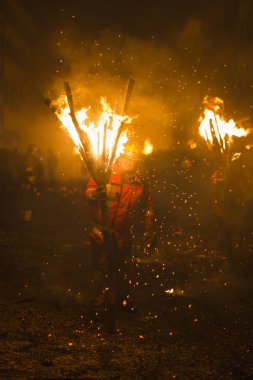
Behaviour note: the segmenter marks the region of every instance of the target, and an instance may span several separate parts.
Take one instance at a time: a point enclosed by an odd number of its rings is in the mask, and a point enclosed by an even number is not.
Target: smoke
[[[189,98],[198,105],[201,98],[194,99],[196,91],[191,93],[189,81],[181,69],[182,64],[178,55],[165,44],[160,44],[155,37],[150,40],[139,39],[109,30],[98,33],[97,39],[87,38],[82,38],[78,35],[70,35],[70,32],[59,34],[57,45],[58,63],[55,76],[49,85],[50,95],[55,98],[63,93],[63,81],[68,80],[71,86],[76,107],[87,106],[91,107],[89,115],[93,118],[100,110],[100,98],[104,96],[116,112],[121,112],[123,106],[124,96],[127,80],[130,76],[135,80],[135,84],[128,112],[134,119],[131,131],[135,138],[142,140],[150,138],[156,149],[167,149],[171,146],[173,137],[173,129],[178,128],[178,120],[182,114],[188,113],[189,103]]]
[[[206,94],[222,97],[229,110],[234,110],[232,117],[237,117],[236,105],[240,106],[244,102],[238,92],[240,85],[239,71],[241,66],[249,61],[247,52],[241,48],[240,63],[235,59],[238,45],[237,24],[237,16],[227,3],[219,10],[221,17],[220,24],[214,29],[217,14],[207,2],[203,7],[199,1],[197,7],[181,14],[180,18],[176,15],[178,22],[171,22],[172,16],[168,17],[168,25],[161,7],[157,10],[148,3],[146,7],[137,7],[136,12],[143,12],[138,29],[136,24],[138,16],[133,16],[135,31],[127,25],[126,18],[120,17],[116,26],[116,21],[109,18],[108,23],[102,22],[101,12],[96,8],[89,7],[90,14],[86,15],[86,24],[80,22],[85,18],[80,14],[70,11],[71,7],[65,11],[63,26],[57,29],[55,23],[50,42],[55,56],[55,70],[49,80],[43,82],[43,92],[55,99],[63,93],[63,82],[68,79],[72,89],[76,108],[90,106],[90,119],[96,118],[100,112],[100,98],[104,96],[116,112],[120,112],[123,106],[124,94],[127,80],[130,76],[136,81],[128,112],[131,116],[135,116],[131,131],[135,139],[142,141],[148,137],[154,145],[155,149],[168,149],[180,140],[186,140],[196,136],[198,129],[198,121],[202,100]],[[159,26],[159,34],[151,32]],[[246,95],[250,99],[249,82]],[[227,11],[231,17],[231,21],[226,20]],[[100,23],[94,18],[100,14]],[[109,11],[103,7],[104,12],[109,16]],[[245,72],[240,80],[245,82]],[[164,13],[169,10],[165,6]]]

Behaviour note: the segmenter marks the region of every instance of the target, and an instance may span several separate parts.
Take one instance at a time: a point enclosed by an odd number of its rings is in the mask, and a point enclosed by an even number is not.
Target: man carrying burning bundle
[[[238,170],[236,175],[233,169],[234,163],[240,156],[242,152],[238,152],[234,151],[234,138],[242,138],[250,132],[242,127],[238,127],[233,119],[226,120],[224,114],[224,101],[218,97],[210,98],[206,96],[203,101],[204,109],[203,115],[200,119],[200,123],[199,130],[200,134],[205,140],[210,150],[213,154],[214,163],[216,168],[210,178],[213,190],[213,214],[217,222],[219,237],[219,247],[229,260],[234,258],[233,243],[232,239],[235,232],[235,227],[241,205],[242,191],[245,186],[245,182],[241,175],[242,170]]]
[[[128,311],[134,311],[130,297],[129,280],[129,266],[131,259],[132,244],[131,227],[133,222],[132,217],[133,210],[137,204],[141,205],[144,219],[145,233],[145,244],[149,246],[154,246],[156,242],[156,236],[154,226],[154,214],[153,205],[150,188],[144,179],[140,176],[140,161],[141,155],[136,145],[132,144],[128,144],[115,163],[105,191],[105,188],[98,185],[91,177],[86,186],[85,195],[89,202],[90,232],[93,271],[92,278],[92,287],[90,303],[90,312],[92,320],[98,320],[103,319],[104,312],[107,306],[107,271],[108,253],[104,244],[102,219],[100,203],[107,200],[111,236],[114,261],[114,267],[115,283],[114,288],[115,305],[117,309]]]
[[[144,201],[146,233],[147,245],[152,246],[155,241],[153,208],[149,189],[137,170],[141,155],[135,145],[125,145],[128,140],[126,125],[132,121],[126,113],[134,83],[133,79],[129,78],[127,83],[123,108],[121,114],[115,114],[104,98],[101,98],[102,113],[99,119],[95,122],[90,121],[85,108],[75,111],[73,101],[72,92],[68,82],[63,83],[66,95],[53,102],[46,98],[46,103],[57,116],[70,135],[91,177],[86,189],[86,196],[89,200],[90,206],[90,219],[92,227],[90,233],[93,258],[93,291],[90,307],[96,316],[98,312],[105,313],[105,326],[107,332],[115,332],[115,310],[116,302],[120,306],[130,310],[128,284],[128,264],[130,260],[132,243],[130,230],[131,226],[131,211],[141,197]]]

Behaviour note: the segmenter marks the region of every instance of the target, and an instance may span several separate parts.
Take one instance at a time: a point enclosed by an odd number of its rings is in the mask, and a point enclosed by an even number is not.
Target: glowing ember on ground
[[[105,98],[101,98],[101,104],[102,112],[97,121],[91,121],[88,116],[89,108],[83,108],[75,112],[77,120],[81,128],[87,135],[90,141],[94,157],[98,160],[105,154],[105,160],[108,162],[112,154],[113,148],[118,131],[122,123],[129,123],[133,120],[126,115],[122,116],[114,113],[107,102]],[[77,151],[79,151],[82,145],[80,139],[71,119],[69,107],[66,96],[62,95],[55,103],[57,109],[56,114],[63,126],[68,132],[73,141]],[[119,156],[123,149],[125,144],[128,140],[127,134],[127,130],[123,130],[119,139],[115,158]]]
[[[169,295],[177,296],[181,296],[184,295],[184,290],[182,289],[176,288],[172,288],[165,291],[165,293]]]
[[[243,128],[238,128],[234,120],[232,119],[226,121],[223,115],[223,108],[224,102],[219,98],[211,98],[209,101],[206,96],[203,102],[204,106],[205,104],[204,115],[200,119],[199,133],[206,141],[209,146],[215,145],[215,142],[218,143],[221,152],[224,152],[233,140],[233,136],[242,137],[248,135],[249,131]]]

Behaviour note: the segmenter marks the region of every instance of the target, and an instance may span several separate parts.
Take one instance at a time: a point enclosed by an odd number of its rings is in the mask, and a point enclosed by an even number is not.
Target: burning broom
[[[132,120],[126,115],[129,104],[134,84],[134,80],[130,77],[127,83],[123,107],[121,115],[115,115],[102,98],[103,113],[98,123],[98,127],[94,128],[94,123],[87,124],[87,110],[83,109],[76,112],[74,106],[72,93],[69,82],[64,82],[64,86],[66,97],[62,97],[59,104],[54,105],[54,103],[47,100],[46,103],[58,117],[71,136],[80,155],[89,173],[98,185],[106,191],[106,185],[110,178],[115,160],[119,154],[127,140],[125,124]],[[108,212],[108,205],[106,200],[100,201],[102,218],[104,247],[107,253],[107,280],[108,286],[106,287],[107,295],[107,309],[105,323],[106,332],[115,332],[115,286],[114,253],[110,230],[110,226]]]
[[[235,136],[239,138],[245,136],[249,133],[249,130],[237,126],[233,119],[227,121],[224,116],[224,101],[218,97],[210,98],[206,96],[203,101],[204,109],[203,115],[200,119],[199,131],[200,135],[204,138],[210,151],[214,154],[215,161],[217,162],[220,169],[215,171],[212,176],[211,179],[214,184],[220,183],[216,190],[220,189],[220,195],[216,198],[220,199],[221,206],[219,211],[219,215],[221,220],[222,238],[223,243],[221,248],[231,257],[233,253],[232,242],[231,203],[231,187],[230,183],[231,175],[231,162],[238,158],[241,153],[232,153],[232,147]],[[216,204],[218,205],[218,201],[216,200]]]

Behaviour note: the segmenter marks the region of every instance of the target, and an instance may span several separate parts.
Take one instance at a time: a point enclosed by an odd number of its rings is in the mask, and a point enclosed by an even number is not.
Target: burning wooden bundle
[[[241,155],[241,152],[232,153],[232,146],[234,142],[234,137],[240,138],[246,136],[249,132],[249,130],[237,126],[234,119],[226,120],[224,114],[224,101],[218,97],[210,98],[206,96],[203,101],[204,108],[203,115],[200,119],[199,131],[200,135],[204,138],[209,148],[214,155],[214,159],[216,163],[216,168],[210,178],[211,183],[213,186],[213,215],[215,216],[220,236],[220,247],[229,258],[233,257],[233,253],[232,238],[234,234],[235,226],[234,217],[234,210],[237,204],[239,210],[240,206],[239,201],[235,198],[238,191],[234,191],[235,185],[235,181],[239,182],[239,178],[235,179],[232,173],[231,163]]]
[[[115,114],[106,102],[104,98],[101,99],[102,113],[100,117],[96,123],[89,121],[88,110],[83,108],[79,111],[75,111],[71,89],[68,82],[64,82],[65,96],[61,96],[58,100],[49,104],[61,122],[63,127],[67,130],[75,145],[76,149],[81,156],[91,176],[97,184],[106,193],[106,186],[111,176],[113,164],[124,148],[125,143],[128,141],[126,126],[132,119],[126,114],[134,84],[134,80],[130,78],[127,84],[122,115]],[[115,314],[114,310],[115,296],[115,287],[114,252],[110,230],[110,226],[107,201],[106,198],[100,201],[100,204],[103,226],[102,232],[105,249],[108,254],[107,271],[107,285],[106,289],[108,301],[107,304],[107,321],[106,330],[113,333],[115,329]]]
[[[231,119],[227,122],[224,115],[224,104],[223,100],[217,97],[211,98],[207,96],[203,99],[204,110],[203,115],[200,119],[199,133],[206,141],[210,149],[218,148],[221,153],[224,153],[230,151],[234,136],[241,137],[248,135],[248,131],[243,128],[238,128],[234,120]]]
[[[68,81],[64,85],[66,95],[61,97],[56,101],[52,103],[55,108],[55,113],[61,122],[63,127],[67,130],[74,143],[76,149],[80,154],[87,168],[92,176],[98,184],[106,184],[107,180],[110,175],[112,166],[115,160],[123,150],[124,145],[127,141],[127,132],[125,127],[127,123],[130,123],[132,119],[125,114],[133,86],[133,81],[131,78],[128,82],[125,99],[125,104],[122,115],[115,114],[106,102],[105,98],[101,99],[102,112],[97,122],[89,121],[88,108],[83,108],[75,112],[71,90]]]

